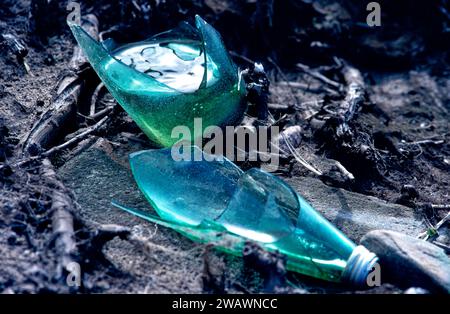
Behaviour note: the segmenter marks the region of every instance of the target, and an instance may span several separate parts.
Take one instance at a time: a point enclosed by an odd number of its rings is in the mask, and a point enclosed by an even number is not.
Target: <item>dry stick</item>
[[[102,81],[96,88],[93,94],[91,99],[90,114],[91,118],[96,112],[96,104],[98,96],[101,90],[101,89],[105,87],[104,83]]]
[[[91,98],[91,105],[90,112],[89,116],[85,117],[87,119],[91,119],[93,120],[100,119],[112,112],[115,107],[117,103],[115,101],[113,105],[110,105],[101,110],[95,113],[96,109],[96,105],[100,92],[105,86],[103,82],[96,87],[96,88]]]
[[[315,168],[304,160],[291,144],[289,139],[283,134],[284,135],[282,135],[289,149],[296,160],[306,168],[314,173],[319,176],[323,175],[323,172]]]
[[[296,67],[312,77],[325,83],[335,88],[340,91],[343,90],[343,86],[339,83],[326,77],[322,74],[320,72],[313,70],[309,67],[306,65],[297,62]]]
[[[427,139],[429,140],[423,140],[411,142],[406,142],[405,144],[419,145],[422,144],[430,144],[439,145],[445,143],[445,140],[433,140]]]
[[[288,110],[289,108],[289,106],[284,104],[272,103],[268,103],[268,108],[274,110],[280,110],[280,111],[284,110]]]
[[[305,89],[309,90],[310,89],[310,85],[306,83],[294,81],[293,82],[287,81],[278,81],[278,84],[282,86],[288,86],[294,88],[298,88]]]
[[[286,86],[290,85],[293,88],[299,88],[307,91],[311,93],[321,93],[324,91],[331,95],[339,95],[339,92],[334,89],[330,88],[326,86],[322,86],[315,88],[311,87],[311,84],[293,81],[294,82],[279,81],[278,84],[282,86]]]
[[[33,156],[22,159],[13,164],[14,167],[18,167],[28,163],[29,162],[37,160],[51,156],[51,155],[76,143],[80,142],[84,140],[100,128],[106,123],[110,116],[106,116],[99,121],[94,125],[89,127],[83,132],[75,136],[66,142],[60,145],[54,147],[44,152],[37,156]],[[0,166],[1,170],[4,166]],[[90,143],[86,143],[87,146]]]
[[[335,164],[336,166],[343,175],[350,180],[354,180],[355,179],[354,175],[345,168],[339,161],[335,161]]]
[[[57,95],[50,106],[33,127],[27,136],[22,146],[25,153],[30,153],[33,146],[45,148],[49,147],[56,139],[61,132],[61,127],[74,118],[77,110],[77,105],[81,92],[83,81],[76,73],[88,62],[80,47],[76,46],[71,60],[69,66],[72,70],[61,79],[56,89]],[[82,18],[82,27],[94,38],[98,38],[98,20],[94,15],[90,14]]]
[[[292,154],[296,161],[315,174],[319,176],[321,176],[323,173],[319,170],[315,168],[311,165],[305,160],[303,158],[296,150],[293,146],[289,138],[288,139],[282,131],[280,134],[284,140],[291,154]],[[273,121],[275,120],[272,114],[269,111],[269,118]]]
[[[110,241],[116,237],[118,237],[123,240],[127,240],[130,236],[132,231],[131,229],[125,226],[113,224],[105,224],[101,225],[97,224],[93,224],[93,227],[95,227],[95,232],[93,232],[89,244],[90,249],[88,253],[94,256],[102,255],[102,249],[106,243]]]
[[[294,82],[284,81],[278,81],[278,84],[282,86],[289,86],[292,88],[299,88],[307,91],[311,93],[320,93],[324,91],[332,95],[339,95],[339,92],[333,89],[329,88],[325,86],[321,86],[317,88],[314,88],[309,85],[311,84],[309,84],[301,82],[292,81]]]
[[[52,228],[54,236],[55,249],[58,255],[58,263],[57,272],[60,277],[64,270],[69,271],[70,264],[74,261],[74,256],[78,256],[78,252],[74,230],[74,218],[73,214],[77,206],[70,196],[70,192],[57,177],[54,168],[49,160],[46,157],[42,162],[42,175],[52,192],[51,196],[52,200],[51,212],[52,216]],[[29,152],[30,147],[35,144],[41,147],[45,147],[54,140],[60,131],[60,127],[76,113],[76,106],[82,85],[82,81],[75,73],[70,73],[61,80],[57,89],[58,95],[52,105],[42,116],[27,136],[23,146],[24,150]],[[31,160],[45,157],[76,142],[81,140],[99,128],[107,120],[107,116],[95,125],[89,128],[84,132],[63,144],[52,148],[39,156],[33,157],[21,161],[17,164],[23,164]],[[75,54],[73,60],[78,60],[82,62],[83,56]]]
[[[74,230],[74,219],[72,214],[77,207],[70,197],[67,189],[62,182],[58,180],[56,173],[51,163],[48,159],[44,159],[42,163],[43,167],[42,177],[46,179],[48,185],[53,189],[52,196],[52,204],[51,208],[52,216],[52,229],[55,236],[55,248],[58,255],[59,272],[63,270],[69,271],[68,267],[70,263],[75,262],[73,257],[77,255],[77,248]]]
[[[80,154],[89,148],[97,142],[99,138],[98,137],[94,135],[90,135],[85,139],[81,141],[77,145],[74,149],[70,151],[70,153],[66,156],[65,160],[67,161],[71,159]]]
[[[42,156],[47,157],[53,154],[58,151],[65,149],[74,144],[83,140],[88,136],[99,129],[101,127],[102,127],[109,118],[107,115],[94,125],[89,127],[83,132],[72,138],[66,142],[60,145],[54,147],[48,150],[41,154]]]
[[[431,204],[431,207],[434,209],[450,209],[450,204]]]
[[[364,82],[361,73],[356,69],[346,65],[343,70],[344,77],[348,85],[346,97],[340,106],[337,112],[341,122],[336,131],[338,135],[343,134],[348,128],[347,124],[353,117],[359,106],[364,100]],[[292,154],[298,162],[317,175],[322,175],[323,173],[310,165],[300,156],[292,146],[289,140],[285,138],[286,143]],[[308,72],[308,74],[313,75],[317,78],[337,87],[341,88],[340,84],[330,80],[309,69],[309,67],[301,65],[303,70]],[[340,164],[335,164],[341,172],[350,179],[355,177]]]
[[[36,145],[39,147],[47,147],[54,141],[60,132],[60,127],[63,125],[75,116],[77,102],[79,97],[82,84],[82,80],[77,76],[73,74],[70,74],[63,79],[58,87],[59,90],[63,89],[63,92],[58,95],[50,107],[41,117],[29,133],[23,145],[23,150],[25,153],[29,153],[32,147]]]
[[[365,84],[360,71],[355,68],[346,65],[343,69],[344,78],[348,85],[346,97],[345,97],[344,101],[339,108],[338,113],[344,116],[347,122],[352,119],[355,112],[360,103],[364,100],[364,92]]]
[[[340,121],[340,123],[336,129],[336,133],[338,137],[346,133],[349,128],[348,123],[352,120],[360,105],[364,102],[365,98],[365,88],[364,81],[361,74],[359,70],[349,66],[345,66],[343,69],[344,78],[348,85],[345,99],[341,103],[337,110],[336,114]]]
[[[253,65],[254,63],[255,65],[255,61],[254,61],[247,57],[243,55],[237,53],[233,51],[229,51],[230,55],[241,59]]]
[[[112,112],[115,107],[115,105],[113,105],[105,108],[95,114],[89,117],[95,120],[103,117],[111,112]]]

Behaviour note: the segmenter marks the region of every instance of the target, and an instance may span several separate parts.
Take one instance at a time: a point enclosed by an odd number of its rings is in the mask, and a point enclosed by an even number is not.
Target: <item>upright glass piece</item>
[[[136,182],[159,216],[117,205],[121,208],[138,216],[174,229],[196,241],[212,243],[222,250],[236,255],[240,255],[246,241],[253,241],[270,251],[278,251],[287,256],[287,266],[289,270],[334,282],[347,281],[357,285],[364,285],[368,275],[378,258],[361,246],[357,246],[316,211],[286,183],[274,176],[255,168],[245,172],[224,157],[222,161],[216,160],[196,147],[191,146],[189,160],[175,161],[171,155],[171,149],[141,151],[130,155],[130,163]],[[195,154],[200,154],[203,161],[194,161]]]
[[[130,44],[116,48],[110,41],[100,43],[95,40],[78,25],[68,22],[74,36],[87,57],[90,63],[112,95],[150,139],[161,146],[171,146],[179,139],[170,137],[175,126],[186,126],[191,130],[192,140],[202,135],[203,130],[193,130],[194,118],[202,118],[203,128],[213,125],[221,127],[239,124],[246,109],[245,86],[237,67],[232,62],[217,31],[200,17],[196,15],[196,29],[185,22],[177,29],[162,33],[147,40]]]

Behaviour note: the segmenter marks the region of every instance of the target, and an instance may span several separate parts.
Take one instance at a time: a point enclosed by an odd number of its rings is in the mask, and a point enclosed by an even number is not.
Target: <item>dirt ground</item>
[[[297,124],[302,130],[298,154],[323,174],[319,176],[306,169],[291,156],[283,160],[277,175],[286,180],[356,242],[369,230],[386,228],[415,236],[447,215],[450,202],[450,139],[449,122],[450,102],[449,7],[446,1],[430,1],[425,4],[413,4],[409,1],[381,1],[383,27],[371,28],[365,26],[365,5],[345,1],[215,1],[136,1],[139,10],[129,4],[104,1],[82,1],[82,14],[95,14],[99,21],[99,30],[121,42],[131,42],[174,27],[180,21],[192,19],[197,13],[219,30],[236,63],[242,68],[249,67],[254,60],[263,64],[270,82],[269,109],[282,129]],[[38,156],[53,147],[63,143],[95,123],[86,118],[91,96],[100,81],[90,69],[78,72],[83,78],[83,90],[77,102],[77,109],[45,145],[26,151],[22,150],[30,132],[55,101],[62,78],[69,76],[75,42],[65,22],[66,12],[63,4],[52,1],[44,18],[39,10],[40,1],[3,1],[0,5],[0,35],[11,34],[22,41],[28,52],[25,59],[29,72],[5,38],[0,45],[0,291],[6,293],[117,292],[122,293],[227,292],[231,293],[271,291],[267,284],[267,276],[240,259],[216,252],[207,246],[197,245],[173,231],[140,220],[111,207],[111,200],[117,199],[137,207],[148,208],[129,171],[127,156],[131,152],[151,147],[146,138],[128,116],[117,105],[106,124],[79,142],[48,156],[49,166]],[[348,124],[351,132],[341,137],[336,134],[340,105],[345,99],[349,82],[345,74],[346,66],[356,69],[364,81],[363,100]],[[351,289],[289,273],[275,292],[316,293],[355,292]],[[65,206],[73,217],[73,239],[77,246],[67,253],[55,226],[55,189],[65,195]],[[83,287],[68,287],[61,265],[66,257],[82,264]],[[107,234],[103,225],[121,225],[141,240],[132,242],[116,230],[104,242],[98,233]],[[343,194],[349,205],[349,212],[340,212],[332,198],[333,193]],[[363,293],[400,293],[402,289],[386,284],[381,287]],[[351,181],[334,165],[338,162],[355,177]],[[105,93],[98,100],[104,107],[114,101]]]

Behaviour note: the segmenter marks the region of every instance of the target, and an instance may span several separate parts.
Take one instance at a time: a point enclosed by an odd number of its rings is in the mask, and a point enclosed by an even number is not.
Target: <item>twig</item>
[[[92,139],[86,138],[94,132],[98,130],[109,118],[109,116],[105,117],[94,125],[88,128],[83,132],[75,136],[66,142],[60,145],[54,147],[38,155],[34,156],[30,156],[17,161],[10,166],[19,167],[24,165],[30,162],[39,160],[50,156],[56,152],[66,148],[78,142],[87,141],[80,149],[80,150],[84,149],[92,144]],[[7,165],[1,165],[0,168],[1,169]],[[72,155],[77,154],[74,151]]]
[[[23,152],[35,155],[38,153],[35,149],[45,148],[52,144],[61,133],[61,126],[74,117],[77,103],[79,97],[82,84],[82,80],[77,76],[73,74],[70,74],[60,81],[60,85],[57,89],[62,91],[53,102],[51,106],[41,117],[31,130],[28,135],[23,145]]]
[[[278,84],[282,86],[289,86],[292,88],[299,88],[307,91],[313,93],[319,93],[325,91],[329,94],[334,95],[339,95],[339,92],[333,89],[329,88],[325,86],[321,86],[317,88],[312,88],[309,83],[308,85],[307,83],[292,81],[294,82],[284,81],[279,81]]]
[[[41,154],[42,156],[47,157],[53,154],[58,151],[62,150],[70,146],[75,143],[79,142],[84,139],[89,135],[98,130],[109,118],[107,115],[94,125],[89,127],[83,132],[75,136],[69,140],[62,144],[54,147],[48,150]]]
[[[229,51],[230,55],[241,59],[252,65],[256,62],[247,57],[243,55],[237,53],[233,51]]]
[[[277,110],[284,111],[289,109],[289,106],[284,104],[272,103],[268,103],[268,108],[273,110]]]
[[[282,154],[287,155],[289,155],[290,150],[287,146],[287,143],[285,143],[285,138],[289,139],[292,148],[296,149],[300,146],[302,138],[302,129],[299,125],[295,125],[286,128],[279,134],[277,139],[278,143],[278,147]]]
[[[69,160],[83,152],[93,145],[95,144],[98,139],[98,137],[92,135],[90,136],[89,136],[85,139],[79,142],[75,148],[69,153],[65,159],[66,161]]]
[[[343,85],[326,77],[322,74],[320,72],[313,70],[308,66],[297,62],[296,66],[301,70],[312,77],[318,80],[335,88],[340,91],[343,90]]]
[[[434,209],[450,209],[450,204],[431,204],[431,207]]]
[[[280,134],[281,136],[284,140],[286,145],[290,152],[297,162],[298,162],[306,168],[315,174],[319,176],[321,176],[323,173],[319,170],[315,168],[311,165],[305,160],[300,155],[293,146],[289,139],[281,132]],[[275,120],[273,116],[269,111],[269,117],[273,123]]]
[[[94,119],[94,120],[102,118],[106,115],[107,115],[113,111],[115,107],[115,105],[111,105],[103,109],[88,118]]]
[[[349,66],[345,66],[343,70],[344,77],[348,85],[346,96],[344,100],[341,103],[336,113],[337,114],[337,118],[340,122],[336,129],[336,135],[339,137],[349,132],[351,128],[347,125],[353,118],[359,107],[365,100],[365,88],[363,79],[360,72],[356,69]]]
[[[55,248],[59,257],[59,270],[57,271],[61,276],[63,270],[69,271],[68,267],[70,263],[74,262],[74,258],[77,254],[77,247],[75,239],[74,226],[74,218],[72,213],[75,211],[76,206],[70,197],[67,188],[57,178],[56,173],[51,163],[48,159],[44,159],[42,163],[43,167],[42,177],[47,181],[47,185],[53,189],[52,196],[52,204],[51,208],[52,214],[52,231],[53,229]]]
[[[354,175],[345,168],[339,161],[335,161],[335,164],[338,169],[339,169],[342,174],[350,180],[354,180],[355,179]]]
[[[422,140],[411,142],[402,142],[405,144],[416,145],[425,144],[429,144],[440,145],[446,142],[444,141],[446,140],[432,140],[428,139],[426,140]]]
[[[96,88],[93,94],[91,99],[90,114],[91,118],[96,112],[96,103],[98,98],[99,92],[100,94],[101,89],[105,87],[104,83],[102,81]]]
[[[110,241],[116,237],[118,237],[123,240],[126,240],[131,234],[131,229],[127,227],[119,225],[113,224],[104,224],[102,225],[95,225],[95,230],[90,241],[89,245],[94,251],[90,250],[93,255],[102,254],[101,251],[105,244]]]
[[[305,89],[309,90],[310,89],[310,85],[306,83],[302,82],[292,81],[293,82],[287,81],[278,81],[277,83],[282,86],[288,86],[294,88],[298,88]]]
[[[37,155],[42,148],[47,149],[63,133],[61,127],[75,120],[75,116],[77,111],[77,104],[82,90],[83,82],[79,75],[81,67],[87,63],[87,59],[78,46],[75,46],[73,56],[70,62],[70,68],[76,71],[69,71],[60,81],[56,89],[57,95],[52,104],[33,127],[27,136],[23,144],[23,152],[33,155]],[[90,14],[82,18],[82,26],[94,37],[98,37],[98,20],[94,15]]]

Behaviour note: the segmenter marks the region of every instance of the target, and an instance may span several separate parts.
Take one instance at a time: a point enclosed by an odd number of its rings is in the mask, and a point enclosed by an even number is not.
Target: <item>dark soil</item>
[[[99,21],[99,30],[119,42],[131,42],[174,27],[182,20],[192,21],[195,14],[200,15],[219,30],[236,63],[242,68],[250,67],[253,61],[262,62],[270,82],[269,109],[282,128],[298,124],[302,129],[299,155],[324,174],[318,176],[297,163],[292,156],[284,159],[278,175],[285,177],[316,177],[329,185],[411,207],[424,220],[434,225],[448,213],[446,205],[450,204],[450,66],[450,2],[435,0],[422,3],[408,1],[379,1],[382,9],[382,27],[370,28],[365,23],[367,14],[364,1],[297,1],[293,0],[233,1],[206,0],[202,1],[133,1],[103,1],[80,0],[82,14],[94,13]],[[75,44],[65,20],[67,13],[62,2],[52,1],[44,8],[45,1],[3,0],[0,5],[0,34],[12,34],[27,50],[25,60],[31,71],[26,70],[22,56],[9,42],[0,40],[0,292],[29,293],[50,292],[246,292],[273,291],[275,281],[280,292],[334,292],[342,290],[323,283],[295,277],[301,289],[292,288],[283,278],[264,278],[265,271],[202,247],[194,247],[192,254],[198,258],[174,265],[165,265],[164,254],[175,254],[179,248],[189,248],[193,243],[170,231],[158,232],[158,258],[141,257],[136,262],[144,275],[149,264],[154,270],[144,277],[131,276],[125,263],[111,263],[121,259],[116,251],[132,256],[139,245],[117,230],[112,231],[90,220],[76,200],[79,196],[57,179],[47,175],[50,167],[57,170],[100,138],[104,138],[115,155],[124,156],[124,152],[150,147],[142,133],[120,108],[114,108],[107,123],[83,141],[49,156],[50,166],[33,157],[71,138],[78,129],[92,126],[93,122],[85,118],[92,94],[100,81],[89,68],[77,73],[83,80],[83,91],[74,114],[66,123],[59,125],[57,133],[47,147],[34,147],[34,152],[22,149],[30,131],[55,100],[60,79],[67,75]],[[61,268],[60,234],[55,231],[54,219],[55,189],[68,197],[66,206],[74,221],[72,238],[77,247],[68,253],[68,258],[81,264],[85,271],[81,288],[67,286],[65,270]],[[347,65],[360,72],[364,80],[363,99],[348,123],[348,132],[340,135],[336,132],[343,121],[338,114],[349,84],[344,69]],[[356,179],[348,180],[333,164],[338,160]],[[103,249],[103,241],[98,241],[98,233],[118,236]],[[100,109],[113,102],[109,95],[100,95]],[[311,71],[319,72],[333,82],[329,84],[311,75]],[[166,279],[165,285],[150,285],[153,276]],[[377,292],[399,292],[395,287],[386,286]],[[235,281],[218,278],[221,271]],[[229,270],[210,269],[212,265],[221,265]],[[169,275],[174,268],[182,269],[174,275]],[[143,222],[135,219],[128,226]],[[195,273],[187,274],[189,269],[197,269]],[[183,268],[187,273],[183,284]]]

